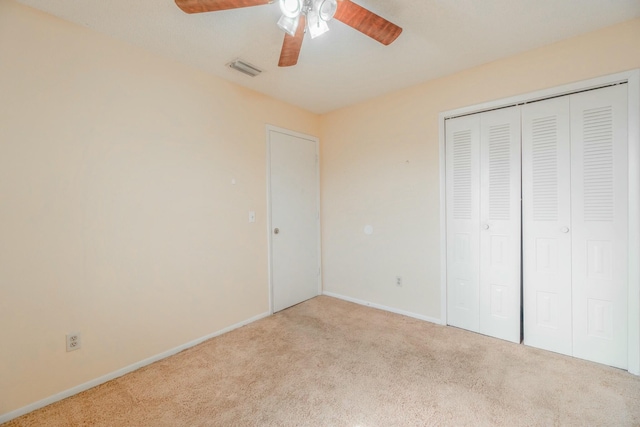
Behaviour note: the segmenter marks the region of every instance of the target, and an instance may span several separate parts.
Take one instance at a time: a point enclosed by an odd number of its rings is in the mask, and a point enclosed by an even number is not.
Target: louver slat
[[[489,220],[510,220],[511,198],[510,190],[511,168],[511,143],[510,139],[511,131],[511,127],[507,124],[498,126],[491,127],[489,131]]]
[[[612,221],[614,216],[614,173],[613,166],[614,162],[613,149],[613,120],[611,106],[583,111],[583,171],[584,193],[584,221]]]
[[[532,120],[532,153],[533,221],[554,221],[558,219],[558,187],[557,120],[556,116],[550,116]]]
[[[453,215],[455,219],[471,219],[472,215],[472,173],[471,140],[471,131],[466,130],[454,133],[453,138]]]

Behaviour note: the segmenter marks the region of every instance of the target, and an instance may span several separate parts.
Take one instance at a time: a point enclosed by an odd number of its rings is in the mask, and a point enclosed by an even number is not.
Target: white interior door
[[[276,312],[319,295],[320,283],[319,242],[319,230],[318,143],[315,139],[287,133],[280,130],[268,129],[269,158],[270,234],[272,299],[273,311]]]
[[[628,120],[627,88],[625,84],[571,95],[572,209],[572,232],[573,334],[574,356],[626,369],[627,365],[628,249]]]
[[[479,199],[480,187],[480,115],[472,115],[449,120],[446,124],[446,168],[447,274],[447,324],[479,333],[479,263],[480,203]]]
[[[519,343],[521,336],[520,324],[521,264],[521,159],[520,111],[517,106],[480,114],[480,121],[480,265],[480,282],[479,286],[480,304],[480,333]]]
[[[520,233],[521,226],[520,203],[520,119],[518,106],[506,109],[448,120],[446,126],[447,260],[447,318],[450,325],[515,342],[520,342]]]
[[[524,344],[568,355],[572,355],[572,296],[571,285],[572,281],[571,228],[571,181],[570,118],[570,97],[562,97],[533,103],[522,106],[522,168],[523,202],[523,238]]]
[[[622,368],[627,368],[628,322],[628,236],[627,87],[619,85],[522,106],[523,146],[523,196],[524,200],[523,225],[525,344]]]

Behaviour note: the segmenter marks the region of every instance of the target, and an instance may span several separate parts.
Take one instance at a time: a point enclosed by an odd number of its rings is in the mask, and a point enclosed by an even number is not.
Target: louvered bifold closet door
[[[572,206],[572,232],[573,334],[574,356],[622,368],[627,368],[628,234],[628,165],[627,161],[628,127],[627,85],[618,85],[571,96]]]
[[[522,107],[522,179],[523,201],[523,262],[524,344],[568,355],[572,355],[571,229],[571,195],[570,108],[569,96],[528,104]]]
[[[481,151],[480,223],[480,333],[519,343],[520,339],[520,312],[521,220],[521,168],[520,113],[519,107],[511,107],[481,114]]]
[[[447,324],[477,332],[479,331],[479,221],[480,157],[480,115],[473,115],[454,119],[446,120],[446,144],[445,148],[446,168],[447,274]]]
[[[624,84],[525,105],[522,109],[523,247],[524,309],[524,340],[525,344],[622,368],[627,368],[628,229],[627,90]]]
[[[446,140],[447,280],[447,310],[448,324],[476,332],[516,342],[520,340],[520,166],[520,128],[518,107],[451,119],[446,122]]]

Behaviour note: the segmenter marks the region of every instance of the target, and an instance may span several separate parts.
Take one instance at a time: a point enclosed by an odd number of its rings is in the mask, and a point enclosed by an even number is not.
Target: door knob
[[[569,227],[565,227],[567,226],[564,227],[560,230],[564,233],[568,233],[570,231]]]
[[[280,231],[279,228],[275,228],[274,230],[274,234],[279,234]]]
[[[489,224],[484,224],[483,226],[484,230],[489,230],[490,227]]]

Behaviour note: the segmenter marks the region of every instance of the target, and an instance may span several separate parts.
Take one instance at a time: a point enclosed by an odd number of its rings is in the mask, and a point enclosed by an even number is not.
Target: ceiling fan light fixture
[[[302,11],[304,0],[279,0],[280,9],[283,15],[289,18],[294,18],[299,17]]]
[[[336,12],[337,8],[337,0],[316,0],[316,9],[320,19],[326,22],[330,21],[334,16]]]
[[[313,39],[329,31],[328,25],[326,21],[320,18],[320,16],[316,10],[307,12],[307,28],[310,36]]]
[[[299,14],[296,18],[292,18],[282,15],[277,24],[279,28],[286,32],[291,36],[295,36],[299,24],[300,18]]]

